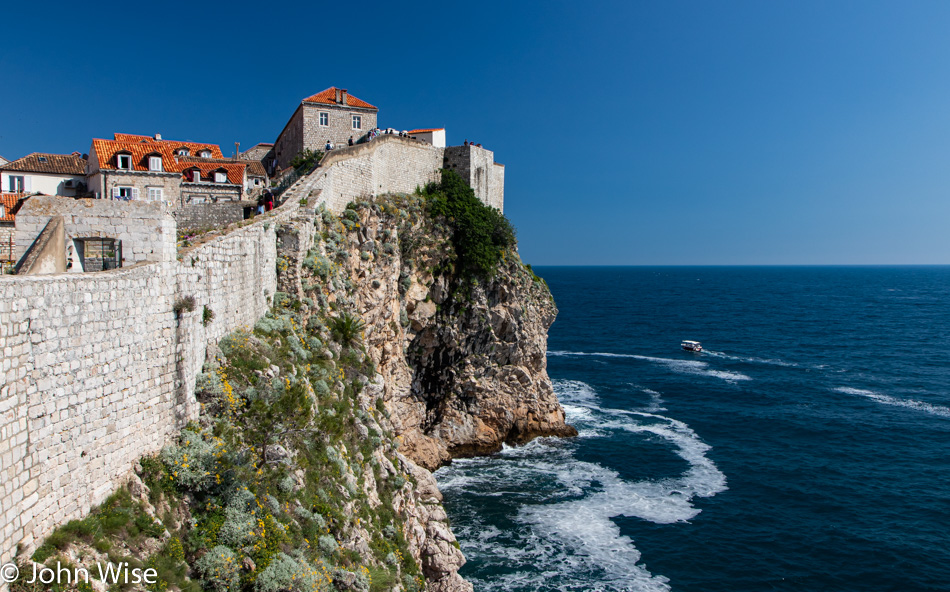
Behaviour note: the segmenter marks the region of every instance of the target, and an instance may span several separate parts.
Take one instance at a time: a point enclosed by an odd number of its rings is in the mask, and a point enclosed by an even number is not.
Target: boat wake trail
[[[467,574],[477,589],[515,591],[669,591],[668,578],[651,573],[641,561],[641,553],[613,519],[622,515],[660,524],[686,522],[701,513],[693,504],[694,498],[709,497],[727,489],[725,476],[706,455],[710,448],[684,423],[655,413],[602,408],[594,390],[582,381],[558,381],[553,382],[569,419],[585,437],[574,441],[542,438],[520,448],[506,448],[495,457],[461,460],[437,471],[436,476],[448,500],[461,493],[485,496],[486,508],[468,508],[452,519],[464,551],[477,572]],[[657,446],[686,461],[687,469],[677,476],[652,480],[626,480],[614,469],[578,459],[574,454],[587,438],[607,438],[621,445],[635,438],[637,446]],[[509,528],[496,528],[500,518],[486,515],[501,508]]]
[[[731,360],[748,363],[771,365],[785,367],[799,367],[799,363],[787,362],[783,360],[733,355],[722,352],[708,350],[704,350],[704,355],[708,355],[713,357]]]
[[[750,376],[737,372],[711,369],[708,363],[696,360],[687,360],[646,356],[631,354],[620,354],[600,352],[593,352],[549,351],[547,356],[590,356],[610,358],[621,358],[641,360],[664,366],[674,372],[686,374],[706,376],[717,378],[730,382],[745,381],[752,380]]]
[[[901,399],[868,390],[849,387],[838,387],[833,390],[839,393],[866,397],[879,403],[887,405],[909,408],[942,417],[946,417],[950,418],[950,407],[936,405],[922,401],[910,399]]]

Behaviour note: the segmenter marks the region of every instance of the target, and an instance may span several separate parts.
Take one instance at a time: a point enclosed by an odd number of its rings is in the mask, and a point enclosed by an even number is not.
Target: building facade
[[[73,197],[85,193],[86,160],[77,153],[65,155],[42,153],[33,153],[25,157],[0,166],[0,191],[15,193],[58,195]]]
[[[274,156],[277,168],[282,170],[288,167],[296,155],[305,150],[323,151],[328,141],[339,147],[347,145],[350,138],[357,141],[377,127],[378,108],[349,94],[347,90],[331,87],[319,93],[303,99],[274,144]]]

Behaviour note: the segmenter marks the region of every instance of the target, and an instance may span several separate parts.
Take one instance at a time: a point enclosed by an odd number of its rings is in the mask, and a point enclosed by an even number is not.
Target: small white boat
[[[700,342],[688,340],[684,340],[681,344],[682,349],[687,351],[696,352],[702,352],[702,346]]]

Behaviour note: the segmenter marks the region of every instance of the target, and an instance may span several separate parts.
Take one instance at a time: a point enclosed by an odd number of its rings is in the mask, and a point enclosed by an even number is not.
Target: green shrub
[[[514,246],[516,242],[514,228],[501,212],[482,203],[459,175],[453,171],[446,169],[442,173],[442,181],[435,192],[427,185],[430,194],[429,211],[431,215],[444,217],[453,231],[452,241],[458,260],[457,268],[462,277],[485,278],[493,276],[505,250]]]
[[[235,553],[227,547],[220,545],[212,549],[196,562],[195,568],[200,577],[205,588],[217,592],[237,592],[240,588],[240,571],[239,559]]]
[[[344,313],[337,317],[333,317],[329,319],[329,324],[332,336],[342,345],[348,347],[355,345],[359,340],[364,327],[363,321],[358,317],[349,313]]]

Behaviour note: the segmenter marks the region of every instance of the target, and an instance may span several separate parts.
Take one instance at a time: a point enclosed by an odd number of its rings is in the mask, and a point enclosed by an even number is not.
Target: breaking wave
[[[849,387],[838,387],[833,390],[843,394],[862,396],[882,404],[909,408],[942,417],[950,417],[950,407],[936,405],[922,401],[910,399],[901,399],[868,390]]]
[[[646,361],[664,366],[674,372],[686,374],[707,376],[721,379],[730,382],[753,380],[749,376],[738,372],[710,369],[708,363],[696,360],[689,360],[655,357],[630,354],[619,354],[603,352],[593,352],[549,351],[548,356],[589,356],[613,358],[625,358]]]
[[[575,454],[581,442],[542,438],[521,447],[506,447],[494,457],[456,461],[436,472],[441,490],[451,499],[455,495],[490,497],[500,490],[507,493],[493,502],[492,509],[503,507],[504,518],[512,527],[501,530],[493,526],[499,522],[481,511],[463,512],[463,519],[453,517],[453,525],[468,559],[485,567],[467,575],[478,589],[514,591],[564,591],[601,590],[605,592],[670,590],[667,577],[650,573],[632,539],[624,534],[613,518],[625,516],[660,524],[686,522],[701,512],[692,504],[695,498],[712,496],[727,489],[725,476],[705,454],[711,449],[685,423],[654,413],[603,408],[594,389],[580,381],[555,380],[554,386],[571,422],[587,437],[615,437],[622,432],[640,438],[637,445],[658,446],[685,460],[688,468],[677,476],[652,480],[626,480],[613,468],[579,459]]]

